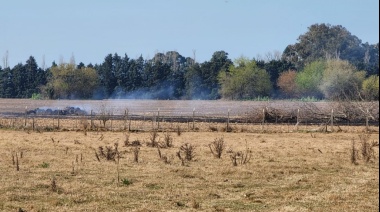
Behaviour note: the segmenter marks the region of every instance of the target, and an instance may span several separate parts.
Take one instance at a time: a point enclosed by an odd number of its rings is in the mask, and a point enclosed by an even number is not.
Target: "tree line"
[[[137,58],[129,58],[127,54],[121,56],[115,53],[106,55],[103,62],[95,65],[71,62],[57,64],[53,62],[51,66],[45,70],[38,66],[33,56],[29,57],[25,64],[20,63],[11,68],[6,65],[6,60],[0,70],[0,98],[35,98],[58,99],[93,99],[116,98],[151,99],[231,99],[235,100],[254,99],[262,97],[277,98],[295,98],[312,97],[320,99],[332,99],[345,98],[350,99],[379,100],[379,44],[362,43],[360,39],[353,35],[340,25],[334,26],[327,24],[314,24],[308,28],[307,32],[299,36],[297,43],[288,45],[282,53],[274,54],[267,54],[265,58],[252,58],[240,57],[232,61],[225,51],[215,51],[210,60],[200,63],[189,57],[185,57],[174,51],[155,54],[152,59],[145,59],[141,56]]]

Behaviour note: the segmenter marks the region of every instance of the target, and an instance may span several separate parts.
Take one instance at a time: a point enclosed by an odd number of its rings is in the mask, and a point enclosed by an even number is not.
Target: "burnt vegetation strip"
[[[233,123],[260,124],[266,123],[283,124],[328,124],[331,120],[331,113],[322,113],[318,114],[312,113],[307,114],[305,113],[299,116],[294,111],[277,113],[273,113],[266,110],[263,114],[253,111],[247,114],[228,117],[228,122]],[[107,120],[149,121],[181,123],[201,122],[206,123],[226,123],[227,119],[226,115],[199,115],[195,116],[187,115],[188,116],[183,115],[179,116],[168,113],[159,117],[152,115],[148,116],[144,115],[130,114],[129,113],[127,119],[125,115],[108,115]],[[58,115],[60,119],[76,119],[99,120],[103,118],[103,114],[89,114],[85,111],[81,111],[80,113],[63,110],[48,110],[44,112],[28,113],[22,113],[12,112],[0,113],[0,117],[9,118],[34,118],[55,119]],[[333,118],[334,123],[342,125],[346,125],[359,126],[365,124],[366,120],[371,126],[379,126],[379,116],[373,117],[367,117],[364,115],[358,115],[355,117],[348,117],[344,114],[335,114]]]

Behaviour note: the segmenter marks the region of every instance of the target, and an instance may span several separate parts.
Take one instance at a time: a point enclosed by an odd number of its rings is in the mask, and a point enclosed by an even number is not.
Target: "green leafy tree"
[[[187,73],[185,74],[186,94],[186,99],[217,99],[221,97],[219,92],[220,86],[218,82],[218,76],[221,71],[228,71],[230,65],[232,65],[232,61],[228,57],[228,53],[224,51],[216,51],[212,56],[211,60],[200,64],[196,63],[189,66]]]
[[[218,76],[219,82],[221,86],[220,93],[223,98],[236,100],[239,99],[252,99],[261,96],[269,96],[272,88],[270,77],[266,70],[258,68],[255,61],[242,57],[236,60],[235,63],[237,65],[231,65],[228,72],[224,70],[220,72]]]
[[[158,99],[169,99],[172,95],[172,88],[168,81],[168,78],[171,71],[170,70],[170,66],[167,64],[163,63],[159,60],[155,61],[157,62],[151,63],[147,63],[145,68],[144,71],[144,85],[145,87],[144,92],[145,98]]]
[[[283,58],[296,64],[297,69],[302,69],[304,65],[319,59],[337,59],[348,60],[353,63],[357,60],[363,60],[365,55],[365,50],[362,46],[361,40],[357,37],[351,34],[347,29],[340,25],[333,26],[324,23],[322,24],[315,24],[310,26],[305,34],[300,35],[296,44],[287,46],[283,53]]]
[[[39,68],[33,56],[30,56],[25,65],[24,66],[26,78],[25,83],[26,83],[24,87],[23,98],[31,98],[33,94],[36,94],[40,92],[39,87],[46,84],[46,72]]]
[[[21,63],[16,64],[11,70],[12,74],[12,78],[14,93],[14,98],[26,98],[25,94],[25,90],[27,85],[27,80],[25,68],[23,64]]]
[[[161,81],[158,88],[156,85],[153,91],[161,93],[162,98],[169,99],[180,99],[185,93],[185,75],[190,65],[194,63],[191,58],[186,58],[181,55],[175,51],[169,51],[165,53],[158,53],[150,60],[146,63],[152,64],[155,66],[159,65],[160,66],[164,65],[170,69],[165,71],[166,76]]]
[[[43,88],[47,94],[52,91],[52,97],[55,98],[72,99],[91,98],[95,89],[97,85],[98,76],[96,70],[91,68],[83,67],[80,69],[76,69],[74,64],[61,64],[50,69],[51,77],[47,85]]]
[[[368,76],[373,75],[375,75],[379,76],[379,43],[371,45],[367,43],[366,43],[361,46],[365,49],[364,58],[365,59],[358,58],[354,61],[354,65],[356,66],[358,70],[364,70],[367,72]]]
[[[13,80],[13,75],[11,69],[8,67],[3,69],[1,76],[2,78],[2,88],[1,92],[2,94],[2,98],[15,98],[15,88],[12,78]]]
[[[379,76],[375,75],[372,75],[363,81],[362,87],[362,91],[366,100],[379,100]]]
[[[298,91],[300,96],[306,97],[311,96],[309,97],[323,98],[323,94],[320,90],[320,86],[321,84],[324,71],[326,68],[326,62],[321,60],[317,60],[310,63],[305,66],[302,71],[297,74],[296,79],[296,83]]]
[[[262,69],[265,69],[268,73],[270,75],[270,79],[272,83],[273,87],[273,92],[272,96],[275,96],[280,88],[278,86],[276,82],[278,81],[280,75],[285,71],[291,70],[295,70],[295,65],[290,62],[285,60],[279,59],[271,59],[273,60],[265,61],[262,60],[256,61],[257,66]]]
[[[15,92],[14,87],[12,79],[13,78],[11,70],[9,67],[2,69],[0,66],[0,98],[13,98],[15,97],[14,90]]]
[[[127,93],[128,92],[132,92],[138,90],[143,87],[143,79],[142,77],[144,70],[145,63],[143,57],[141,56],[137,59],[132,59],[129,63],[129,67],[130,67],[126,77],[127,77],[126,84],[125,84]]]
[[[327,99],[335,100],[350,99],[359,99],[362,82],[364,81],[366,73],[363,71],[357,71],[354,66],[347,61],[339,60],[328,60],[326,64],[326,68],[323,73],[322,81],[319,87],[322,92]]]
[[[203,86],[202,72],[200,64],[196,63],[191,66],[190,66],[185,74],[185,99],[207,99],[209,94],[209,92],[204,92],[207,90]]]
[[[113,54],[108,54],[105,58],[103,63],[100,65],[95,67],[98,73],[99,79],[99,85],[101,88],[101,90],[99,90],[99,95],[105,98],[111,97],[117,85],[117,80],[115,76],[116,73],[114,63],[115,59],[116,58],[111,55]]]

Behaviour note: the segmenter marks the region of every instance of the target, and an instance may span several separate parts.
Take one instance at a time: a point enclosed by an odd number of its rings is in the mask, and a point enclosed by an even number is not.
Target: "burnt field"
[[[75,116],[109,114],[116,117],[114,119],[122,119],[127,113],[131,117],[155,116],[175,118],[175,117],[208,118],[223,118],[219,121],[224,121],[227,116],[236,121],[245,122],[260,123],[264,121],[271,123],[278,122],[297,122],[296,116],[298,121],[309,122],[324,122],[333,114],[337,122],[359,122],[363,123],[366,119],[374,124],[379,122],[379,102],[322,102],[282,101],[238,101],[208,100],[41,100],[19,99],[0,99],[0,116],[4,117],[29,115],[45,116],[54,115],[68,115]],[[46,111],[52,111],[47,114]],[[38,113],[38,110],[43,112]]]
[[[132,124],[140,128],[144,125],[136,122],[152,122],[144,124],[153,127],[165,127],[164,123],[171,123],[170,128],[174,128],[172,123],[187,123],[185,127],[195,129],[194,123],[213,123],[265,124],[310,125],[328,125],[332,123],[342,126],[360,125],[358,126],[373,125],[378,126],[379,120],[379,102],[321,102],[283,101],[229,101],[217,100],[213,101],[207,100],[40,100],[18,99],[0,99],[0,117],[5,120],[13,119],[11,125],[15,126],[18,118],[19,125],[34,127],[36,120],[41,127],[45,121],[56,127],[64,126],[64,122],[73,129],[79,128],[84,118],[91,123],[91,128],[98,124],[97,127],[123,129],[130,128]],[[75,120],[75,128],[71,121]],[[33,123],[29,120],[33,118]]]

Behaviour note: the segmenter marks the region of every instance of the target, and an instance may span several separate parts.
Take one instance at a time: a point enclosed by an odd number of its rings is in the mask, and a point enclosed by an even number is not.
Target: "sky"
[[[374,44],[379,42],[379,0],[373,0],[187,0],[52,0],[0,0],[0,51],[1,61],[0,66],[4,67],[4,58],[7,57],[9,66],[12,67],[19,63],[25,64],[29,57],[33,56],[40,67],[44,66],[50,67],[53,62],[70,62],[70,58],[75,58],[75,63],[98,64],[102,63],[107,55],[116,53],[121,56],[127,54],[129,58],[136,58],[142,55],[145,59],[149,59],[159,52],[176,51],[185,57],[194,57],[198,63],[210,60],[214,52],[223,50],[228,53],[229,58],[233,60],[243,56],[250,58],[256,58],[276,52],[283,52],[287,45],[295,44],[299,36],[307,32],[310,25],[324,23],[334,25],[341,25],[364,42]]]

